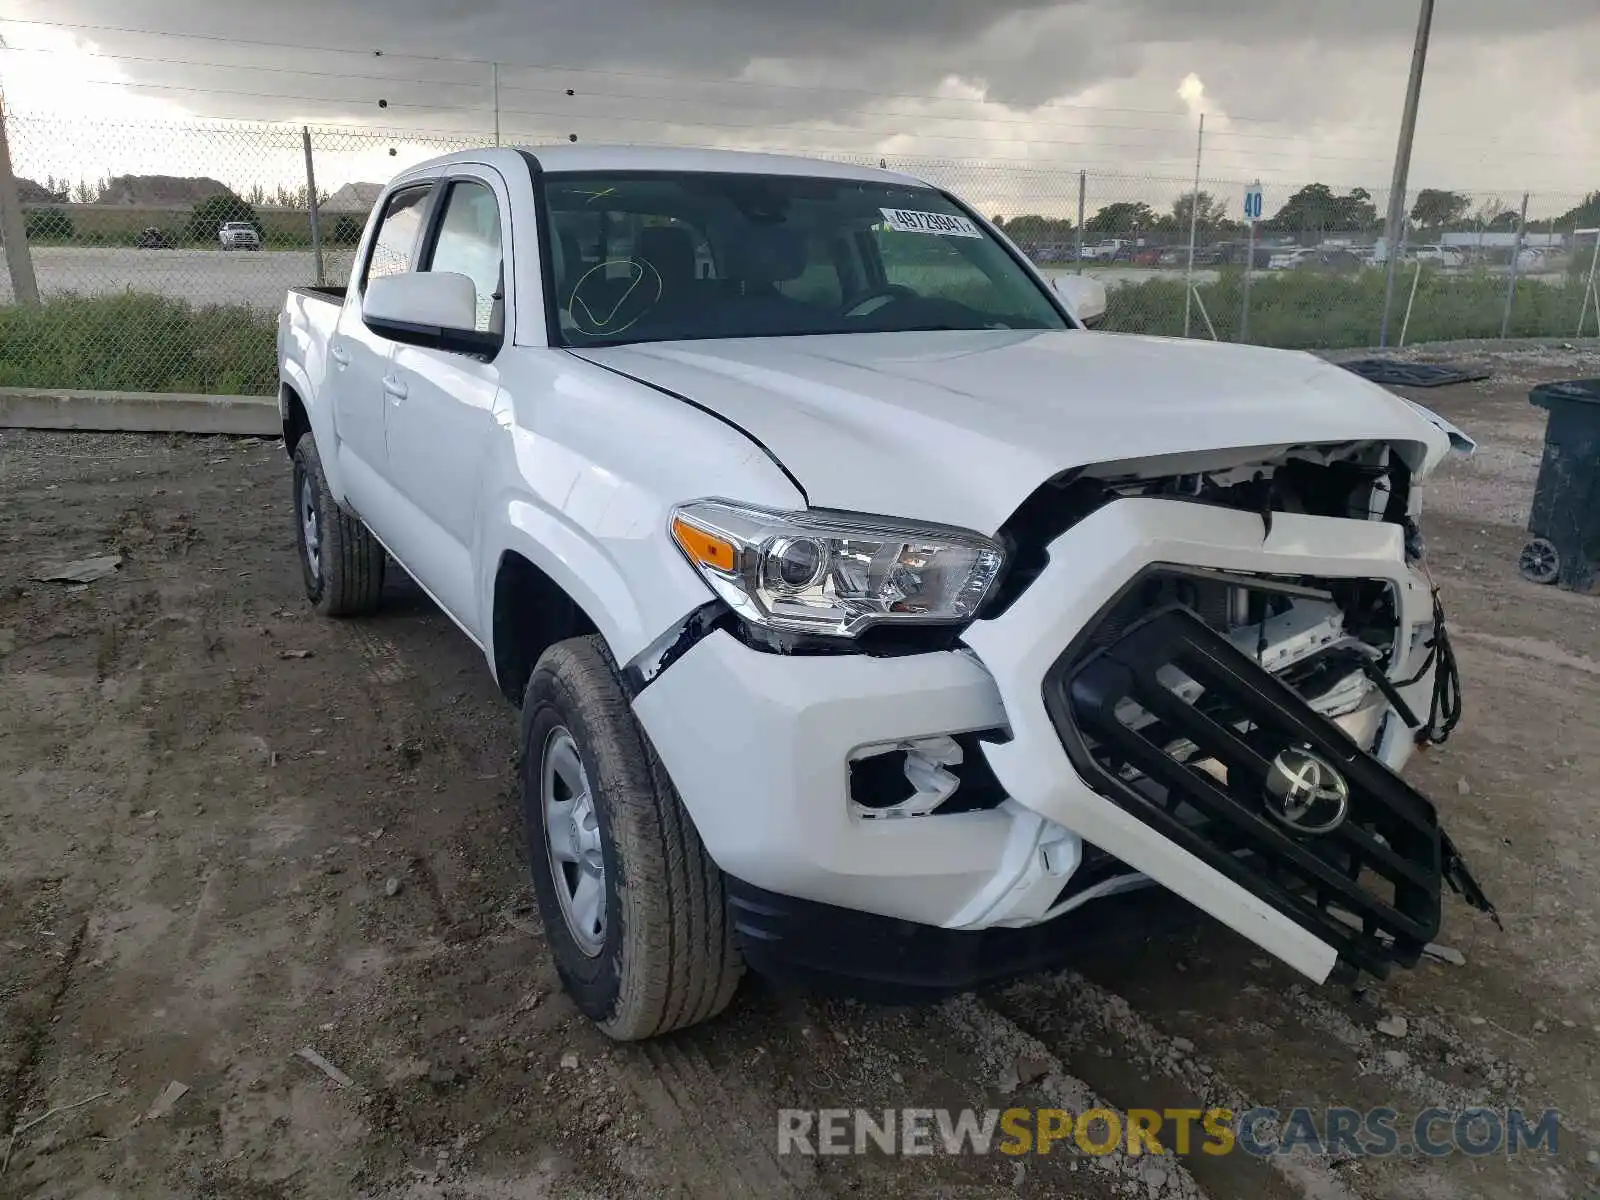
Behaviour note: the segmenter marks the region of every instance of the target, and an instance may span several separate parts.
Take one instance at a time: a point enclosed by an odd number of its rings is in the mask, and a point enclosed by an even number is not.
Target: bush
[[[333,245],[353,246],[358,243],[363,229],[362,223],[348,213],[339,216],[333,226],[328,239],[329,243]]]
[[[71,216],[63,209],[46,207],[27,209],[25,221],[25,235],[28,241],[57,240],[69,240],[74,236],[75,228]]]
[[[242,305],[194,307],[184,301],[131,292],[107,296],[54,298],[37,307],[0,306],[0,386],[59,387],[132,391],[175,391],[226,394],[271,395],[277,387],[276,314]]]
[[[255,228],[258,235],[262,234],[262,226],[253,207],[243,199],[231,193],[219,193],[208,197],[193,208],[187,223],[187,235],[189,239],[204,244],[217,243],[219,227],[227,222],[248,222]]]

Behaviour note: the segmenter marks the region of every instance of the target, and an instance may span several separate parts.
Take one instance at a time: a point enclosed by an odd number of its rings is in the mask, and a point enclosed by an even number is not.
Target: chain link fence
[[[275,315],[291,285],[344,281],[370,207],[384,182],[401,169],[443,152],[486,143],[484,136],[205,121],[183,124],[93,122],[14,114],[5,121],[40,304],[16,305],[9,280],[0,280],[0,386],[265,394],[276,391]],[[1245,180],[1111,174],[1004,161],[865,155],[814,148],[813,155],[906,171],[949,189],[995,219],[1047,275],[1078,271],[1106,282],[1109,330],[1304,348],[1376,346],[1383,318],[1388,249],[1382,236],[1385,192],[1312,183],[1264,185],[1263,220],[1252,230],[1240,221]],[[1529,194],[1517,190],[1489,193],[1420,189],[1411,194],[1411,228],[1395,268],[1391,341],[1578,335],[1581,326],[1600,333],[1600,295],[1595,286],[1600,195]]]

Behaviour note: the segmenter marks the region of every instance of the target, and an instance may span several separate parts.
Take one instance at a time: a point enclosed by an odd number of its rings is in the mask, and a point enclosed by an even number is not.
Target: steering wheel
[[[920,298],[917,292],[905,285],[888,284],[877,287],[873,287],[847,300],[842,306],[840,311],[842,316],[849,318],[864,316],[882,307],[882,304],[872,304],[873,300],[886,302],[902,299],[916,299]]]

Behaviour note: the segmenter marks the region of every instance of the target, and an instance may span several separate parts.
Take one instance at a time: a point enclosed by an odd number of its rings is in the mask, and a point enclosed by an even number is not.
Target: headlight
[[[670,526],[674,541],[722,599],[747,620],[775,630],[852,637],[871,625],[883,623],[950,623],[972,619],[998,575],[1005,555],[995,542],[974,532],[853,515],[816,512],[786,513],[704,499],[675,508]]]

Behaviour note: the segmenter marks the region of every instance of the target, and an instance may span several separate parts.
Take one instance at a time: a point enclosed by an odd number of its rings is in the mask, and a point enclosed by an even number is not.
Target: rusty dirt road
[[[1362,990],[1311,986],[1213,923],[1155,936],[1131,927],[1071,970],[916,1011],[780,993],[749,979],[730,1013],[706,1027],[645,1045],[610,1045],[580,1018],[558,989],[531,906],[513,797],[515,722],[474,649],[407,580],[376,619],[341,624],[314,619],[299,593],[284,454],[276,441],[0,432],[0,1116],[0,1197],[290,1197],[894,1197],[1586,1197],[1600,1186],[1600,600],[1523,583],[1515,568],[1544,422],[1525,396],[1535,380],[1600,374],[1597,356],[1530,351],[1497,356],[1493,381],[1421,394],[1484,443],[1476,461],[1447,468],[1425,522],[1465,681],[1467,713],[1457,736],[1412,767],[1503,914],[1505,931],[1451,899],[1444,937],[1465,962],[1433,962]],[[1064,1141],[1049,1155],[779,1156],[778,1109],[834,1107],[1391,1107],[1403,1114],[1480,1105],[1561,1110],[1557,1153],[1422,1158],[1089,1155]],[[119,554],[120,570],[86,585],[35,581],[46,565]]]

